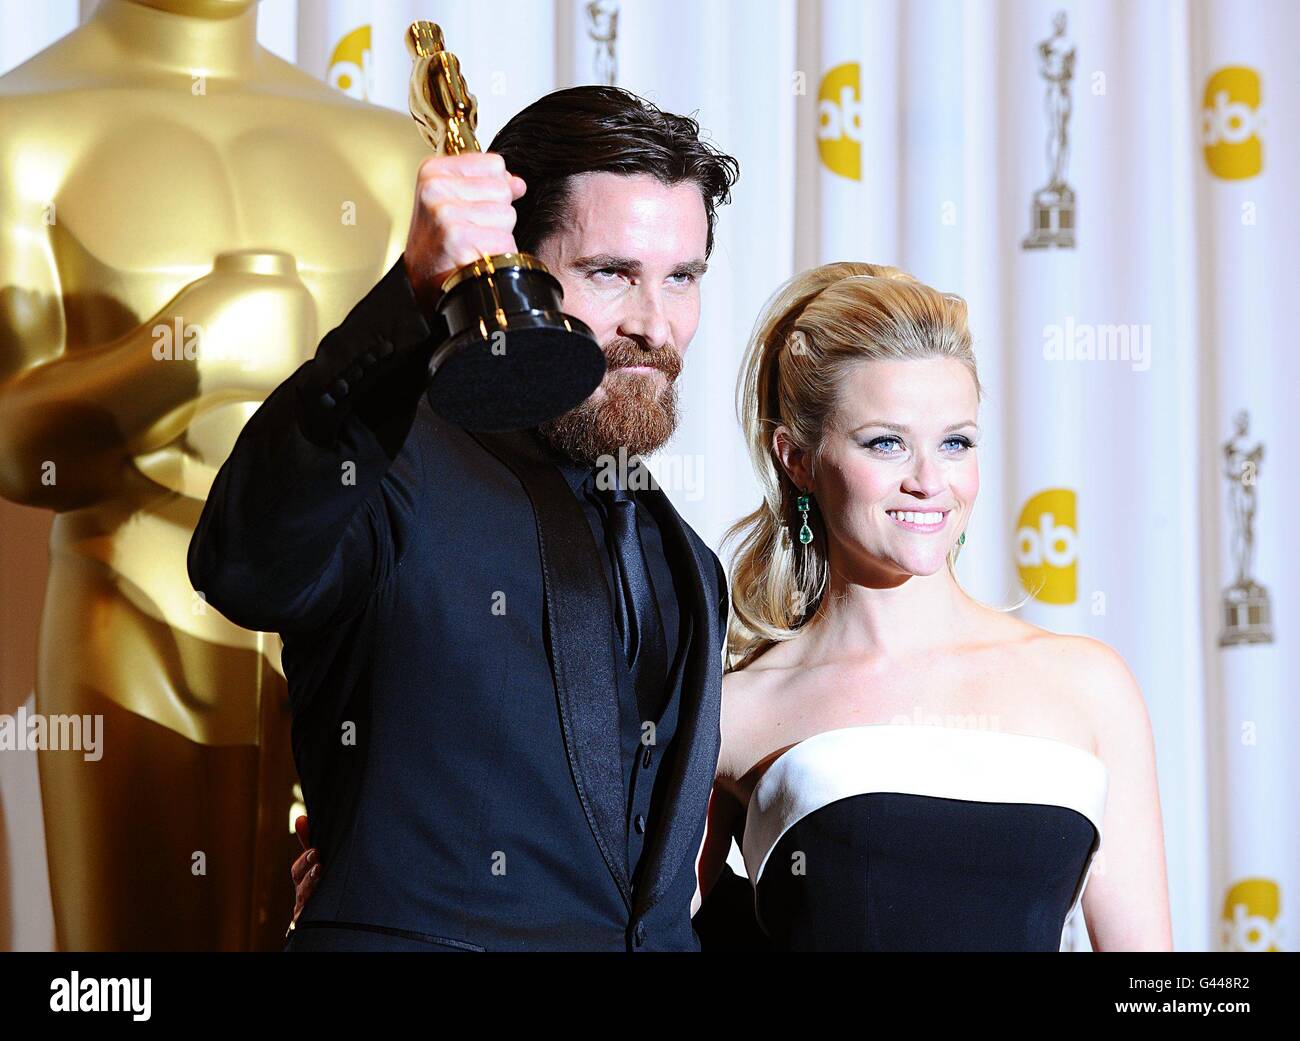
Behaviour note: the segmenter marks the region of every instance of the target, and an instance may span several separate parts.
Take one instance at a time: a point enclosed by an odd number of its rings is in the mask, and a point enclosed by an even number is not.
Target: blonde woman
[[[740,414],[765,501],[727,534],[738,543],[731,573],[730,668],[723,681],[722,743],[693,912],[721,874],[733,837],[743,853],[758,922],[770,947],[783,950],[1058,950],[1068,913],[1081,905],[1094,950],[1169,950],[1171,941],[1161,817],[1151,730],[1140,689],[1118,653],[1092,638],[1055,634],[973,600],[959,585],[953,568],[977,499],[980,388],[964,303],[890,267],[838,262],[797,275],[770,300],[746,353],[738,390]]]

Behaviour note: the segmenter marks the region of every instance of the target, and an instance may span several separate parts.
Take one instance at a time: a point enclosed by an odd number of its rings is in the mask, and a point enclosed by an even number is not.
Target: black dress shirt
[[[674,690],[667,689],[667,680],[680,649],[679,597],[682,593],[681,579],[676,578],[666,554],[655,517],[635,493],[639,531],[654,594],[658,621],[664,629],[667,671],[655,680],[655,689],[661,692],[653,719],[643,720],[632,682],[622,685],[618,691],[623,775],[627,797],[628,867],[635,881],[647,831],[658,766],[676,728],[677,705]],[[607,537],[605,504],[595,485],[600,469],[573,461],[557,464],[582,505],[601,556],[612,604],[618,595],[615,580],[617,569],[611,542]],[[622,647],[615,642],[612,652],[621,667],[625,662]],[[646,728],[647,721],[654,724],[652,731]]]

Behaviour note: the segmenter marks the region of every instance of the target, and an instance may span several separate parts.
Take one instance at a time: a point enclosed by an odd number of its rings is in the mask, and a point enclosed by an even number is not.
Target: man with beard
[[[628,460],[662,447],[677,425],[676,380],[698,322],[700,283],[713,242],[715,206],[728,201],[738,164],[699,140],[699,125],[616,88],[588,86],[550,94],[515,116],[482,154],[428,158],[421,166],[404,256],[248,422],[213,486],[189,549],[189,573],[196,591],[238,625],[280,633],[293,717],[294,752],[323,871],[288,941],[289,950],[695,950],[690,911],[699,849],[716,762],[727,593],[722,565],[657,489],[629,479]],[[461,264],[518,248],[538,255],[564,287],[564,309],[593,329],[609,371],[587,401],[553,422],[517,434],[474,434],[436,415],[425,392],[439,285]]]

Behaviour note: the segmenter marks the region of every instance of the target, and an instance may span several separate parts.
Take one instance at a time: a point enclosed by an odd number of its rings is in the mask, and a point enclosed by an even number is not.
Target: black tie
[[[614,546],[618,567],[615,585],[617,592],[616,617],[627,663],[633,675],[643,719],[657,719],[666,677],[666,643],[639,533],[636,502],[628,490],[616,487],[598,490],[607,507],[607,533]]]

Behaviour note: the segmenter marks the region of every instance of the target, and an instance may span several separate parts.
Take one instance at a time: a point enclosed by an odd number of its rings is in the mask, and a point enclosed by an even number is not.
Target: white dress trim
[[[1095,755],[1060,739],[968,728],[904,723],[850,726],[822,732],[792,746],[770,763],[750,795],[741,851],[757,899],[757,884],[772,852],[786,832],[805,816],[836,801],[865,793],[890,792],[970,801],[1054,805],[1076,810],[1091,821],[1098,832],[1066,919],[1077,910],[1100,847],[1109,771]]]

